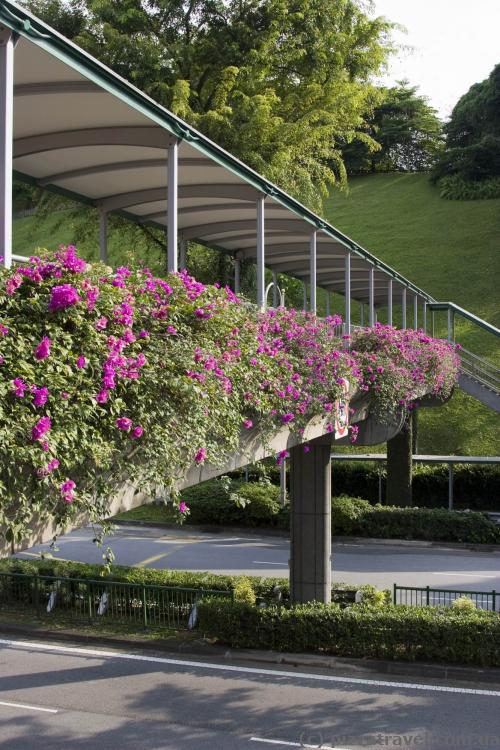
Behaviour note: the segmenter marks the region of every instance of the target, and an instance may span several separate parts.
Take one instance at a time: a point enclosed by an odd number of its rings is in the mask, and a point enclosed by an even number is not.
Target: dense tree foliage
[[[381,90],[382,100],[368,119],[365,139],[358,137],[343,148],[343,155],[346,167],[350,174],[373,172],[407,171],[409,172],[430,170],[442,146],[442,125],[434,109],[430,106],[425,97],[417,93],[417,87],[410,86],[407,81],[401,81],[394,87]],[[374,150],[373,142],[379,144]]]
[[[364,134],[364,116],[378,102],[379,93],[369,80],[382,69],[390,48],[389,35],[391,24],[383,18],[369,18],[363,0],[153,0],[147,3],[136,0],[50,0],[30,0],[30,9],[135,85],[311,207],[319,210],[322,198],[335,179],[346,179],[339,143]]]
[[[488,78],[481,82],[473,85],[466,94],[462,96],[454,108],[449,123],[445,126],[446,138],[446,147],[434,170],[433,179],[438,180],[450,177],[467,182],[480,182],[500,177],[500,63],[493,70]]]

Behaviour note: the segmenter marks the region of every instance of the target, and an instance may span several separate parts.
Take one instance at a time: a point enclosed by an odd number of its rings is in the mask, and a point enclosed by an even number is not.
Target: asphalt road
[[[442,750],[446,748],[500,748],[500,690],[470,683],[451,686],[443,681],[412,682],[404,678],[395,682],[375,675],[366,680],[330,671],[291,668],[263,669],[250,663],[220,664],[208,659],[172,659],[163,654],[115,651],[7,640],[0,635],[0,748],[7,750],[78,750],[101,748],[109,750],[258,750],[262,748],[319,747],[351,750],[402,747]]]
[[[118,564],[197,571],[210,571],[227,574],[251,574],[261,576],[288,576],[289,544],[287,538],[251,535],[210,534],[190,531],[188,527],[165,531],[156,528],[136,527],[121,527],[108,540]],[[370,583],[380,588],[391,587],[394,583],[409,586],[485,591],[495,589],[500,591],[500,553],[431,547],[414,547],[364,543],[337,543],[333,545],[332,571],[333,581],[357,584]],[[93,533],[91,529],[81,529],[60,538],[54,556],[77,561],[101,563],[103,551],[92,544]],[[39,546],[19,555],[28,557],[37,555],[48,546]]]

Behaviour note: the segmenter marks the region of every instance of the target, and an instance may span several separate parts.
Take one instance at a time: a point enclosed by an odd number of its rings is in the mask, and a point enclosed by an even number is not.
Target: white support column
[[[425,299],[423,301],[423,329],[426,333],[427,329],[427,303]]]
[[[330,298],[331,297],[331,293],[327,291],[326,294],[326,316],[330,316],[331,301]]]
[[[315,314],[317,310],[317,299],[316,295],[317,277],[317,230],[312,230],[310,237],[310,311]]]
[[[168,272],[176,272],[178,269],[178,141],[170,144],[168,151],[168,165],[167,169],[168,183],[168,213],[167,217],[168,221],[167,236],[167,268]]]
[[[187,242],[182,236],[179,240],[179,269],[183,271],[186,267],[187,261]]]
[[[13,88],[14,66],[14,41],[12,31],[4,28],[0,32],[0,253],[4,267],[10,268],[12,264],[12,184],[13,130]]]
[[[364,303],[360,303],[360,325],[363,326],[364,326]]]
[[[392,309],[393,307],[393,281],[391,277],[388,282],[388,295],[387,318],[387,323],[392,326],[392,319],[393,313]]]
[[[278,296],[279,298],[278,291],[278,282],[277,273],[274,269],[272,272],[272,283],[273,281],[272,293],[273,307],[277,309],[279,302]]]
[[[401,303],[402,307],[402,329],[406,329],[406,312],[407,292],[406,287],[404,287],[402,291]]]
[[[374,295],[374,268],[370,266],[369,273],[369,324],[372,328],[375,324],[375,318]]]
[[[107,265],[108,262],[108,216],[107,212],[103,209],[100,210],[99,225],[99,255],[100,261]]]
[[[414,329],[417,330],[418,328],[418,296],[414,294],[414,316],[413,314],[414,320]]]
[[[350,336],[351,324],[351,255],[349,251],[347,251],[345,259],[345,283],[344,287],[345,303],[345,319],[344,323],[345,327],[345,334]]]
[[[304,281],[302,282],[303,286],[303,311],[307,313],[307,289],[306,282]]]
[[[257,287],[257,304],[262,310],[265,306],[265,212],[264,208],[265,200],[265,195],[260,195],[257,200]]]
[[[234,292],[238,295],[240,292],[240,283],[241,265],[241,260],[235,257],[234,260]]]

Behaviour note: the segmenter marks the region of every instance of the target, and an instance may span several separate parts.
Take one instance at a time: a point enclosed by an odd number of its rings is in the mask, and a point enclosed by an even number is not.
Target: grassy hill
[[[468,201],[448,201],[441,199],[437,189],[431,185],[426,175],[388,174],[352,178],[348,196],[335,190],[326,203],[325,214],[334,225],[440,301],[452,301],[500,328],[500,308],[498,286],[500,275],[500,200]],[[425,453],[499,454],[500,420],[496,414],[458,390],[449,404],[441,408],[421,412],[418,450]],[[460,323],[457,327],[457,340],[469,349],[492,360],[499,361],[499,346],[492,336],[477,334],[472,325]]]
[[[500,306],[497,288],[500,277],[500,200],[456,202],[443,200],[425,175],[390,174],[367,176],[351,180],[349,195],[334,191],[325,206],[325,214],[333,224],[440,301],[452,301],[500,327]],[[458,390],[448,405],[421,413],[418,451],[426,453],[499,454],[500,421],[497,415]],[[30,217],[17,220],[14,225],[14,249],[20,254],[27,254],[39,247],[54,249],[61,243],[75,243],[86,258],[98,257],[97,220],[82,239],[79,228],[69,222],[64,211],[44,218]],[[161,257],[151,257],[141,244],[140,234],[127,236],[125,243],[119,229],[110,230],[109,245],[110,263],[114,265],[127,259],[125,244],[134,248],[134,254],[148,260],[152,268],[159,267]],[[457,328],[457,340],[473,351],[500,363],[498,343],[489,335],[477,335],[470,324],[460,324]],[[357,315],[358,306],[353,304],[353,316]],[[320,294],[320,309],[324,299]]]

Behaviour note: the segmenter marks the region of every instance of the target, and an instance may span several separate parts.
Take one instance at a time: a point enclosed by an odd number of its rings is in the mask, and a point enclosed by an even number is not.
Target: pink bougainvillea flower
[[[61,285],[52,287],[51,292],[51,298],[49,304],[49,310],[53,312],[67,308],[74,305],[80,301],[80,297],[76,288],[68,284]]]
[[[205,448],[201,447],[202,448],[199,448],[194,457],[194,459],[195,463],[199,464],[203,462],[206,458],[207,454],[207,452]]]
[[[44,336],[41,341],[36,348],[35,355],[36,359],[40,361],[50,356],[51,345],[52,343],[50,337]]]
[[[62,483],[60,487],[60,492],[63,499],[66,503],[70,504],[74,499],[74,490],[76,486],[75,482],[69,479]]]
[[[95,400],[99,403],[106,403],[108,399],[109,393],[106,389],[102,389],[95,397]]]
[[[150,335],[149,331],[142,329],[139,333],[139,338],[148,338]]]
[[[310,452],[311,449],[309,445],[305,444],[304,444],[303,448],[303,452],[306,453]]]
[[[6,325],[0,324],[0,336],[5,336],[8,334],[9,330]]]
[[[283,450],[278,453],[276,460],[276,464],[280,467],[281,465],[285,459],[289,458],[290,454],[287,450]]]
[[[138,425],[133,429],[131,434],[134,439],[138,439],[139,438],[143,435],[144,431],[143,427],[139,425]]]
[[[253,421],[250,419],[245,419],[243,422],[243,426],[247,429],[249,429],[253,427]]]
[[[181,501],[178,506],[179,510],[180,513],[183,514],[187,513],[189,509],[189,507],[186,502],[182,501]]]
[[[295,417],[296,416],[292,413],[290,412],[283,415],[282,414],[281,420],[283,424],[287,424],[293,421]]]
[[[51,420],[49,416],[45,416],[40,418],[32,429],[31,434],[33,440],[40,440],[51,428]]]
[[[106,317],[101,317],[96,321],[95,325],[95,329],[98,330],[105,330],[107,326],[108,321]]]
[[[39,388],[35,386],[33,389],[33,406],[38,407],[43,406],[46,402],[48,398],[49,393],[49,389],[47,387],[43,387]]]
[[[126,417],[120,417],[118,418],[117,418],[115,423],[117,427],[121,430],[128,431],[132,428],[132,420]]]
[[[23,281],[23,277],[19,274],[15,273],[7,280],[6,285],[6,295],[12,296],[15,292],[21,285]]]
[[[26,389],[29,387],[21,378],[16,378],[12,381],[15,391],[15,395],[19,398],[24,397]]]
[[[77,358],[76,365],[79,369],[83,369],[86,367],[87,361],[85,357],[86,356],[81,355]]]

